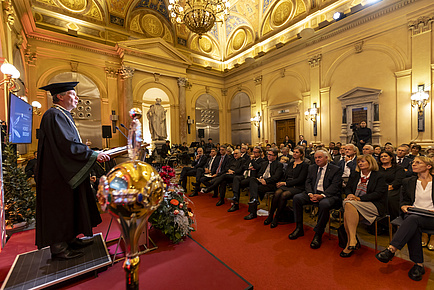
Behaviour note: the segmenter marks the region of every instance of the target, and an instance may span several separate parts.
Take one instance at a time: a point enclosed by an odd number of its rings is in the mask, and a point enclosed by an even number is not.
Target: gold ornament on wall
[[[80,12],[84,10],[87,6],[87,0],[58,0],[59,4],[65,8],[74,12]]]
[[[204,36],[201,36],[203,37],[199,39],[199,45],[202,51],[207,52],[205,53],[210,53],[212,50],[213,46],[212,42],[208,37]]]
[[[233,39],[232,46],[234,50],[238,50],[242,48],[244,45],[246,38],[246,34],[244,29],[239,29],[234,35]]]
[[[272,16],[272,21],[273,25],[278,26],[280,26],[284,24],[289,18],[293,9],[293,5],[291,2],[287,1],[282,1],[284,2],[279,3],[273,11]]]
[[[164,31],[163,26],[160,20],[155,16],[151,14],[147,14],[143,17],[142,22],[142,24],[144,28],[145,31],[150,35],[154,37],[161,37]]]

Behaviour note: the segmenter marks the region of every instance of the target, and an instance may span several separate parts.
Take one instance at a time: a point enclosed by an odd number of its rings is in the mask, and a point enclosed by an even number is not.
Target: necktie
[[[215,157],[212,157],[212,158],[209,163],[208,168],[211,172],[213,162]]]
[[[402,158],[399,158],[398,160],[398,164],[401,165],[402,163]]]
[[[322,173],[323,168],[321,167],[320,166],[319,172],[317,174],[316,180],[314,188],[314,193],[318,192],[317,191],[318,184],[320,180]]]
[[[220,173],[221,169],[221,166],[223,162],[225,155],[221,157],[218,168],[217,169],[217,173]]]
[[[270,177],[270,164],[272,163],[269,163],[263,175],[264,180],[265,179]]]

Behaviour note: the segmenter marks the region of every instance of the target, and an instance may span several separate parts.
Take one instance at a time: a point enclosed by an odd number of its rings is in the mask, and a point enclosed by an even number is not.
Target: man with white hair
[[[316,249],[320,248],[322,241],[322,236],[330,216],[330,210],[339,206],[341,202],[341,177],[342,173],[339,167],[330,163],[330,155],[324,150],[317,150],[314,156],[316,163],[309,166],[305,187],[305,192],[295,195],[293,199],[293,205],[296,227],[294,231],[289,235],[289,239],[294,240],[304,235],[303,224],[303,206],[316,204],[318,207],[318,219],[317,224],[314,229],[315,233],[314,237],[310,245],[311,249]]]
[[[356,167],[356,159],[358,151],[358,149],[355,145],[350,143],[345,145],[345,160],[341,160],[338,164],[342,172],[342,178],[344,186],[345,186],[348,181],[350,174],[355,171]]]
[[[363,155],[372,155],[374,153],[374,149],[372,145],[366,144],[368,145],[364,145],[362,149]]]

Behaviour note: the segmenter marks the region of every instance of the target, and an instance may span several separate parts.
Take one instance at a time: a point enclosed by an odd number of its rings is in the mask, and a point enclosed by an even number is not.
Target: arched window
[[[214,143],[219,142],[219,107],[217,102],[214,97],[208,94],[203,94],[197,99],[196,104],[196,131],[196,141],[200,142],[200,140],[207,140],[208,138],[212,138]]]
[[[231,112],[232,144],[236,144],[247,143],[251,144],[251,124],[250,120],[251,110],[251,105],[250,100],[247,94],[243,92],[238,92],[233,98],[231,102]]]

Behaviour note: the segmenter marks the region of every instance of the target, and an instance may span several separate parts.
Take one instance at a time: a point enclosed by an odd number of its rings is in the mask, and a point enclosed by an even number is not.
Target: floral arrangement
[[[171,181],[175,176],[174,170],[169,166],[163,166],[160,175],[166,185],[166,192],[160,205],[149,218],[149,220],[154,227],[160,229],[173,243],[179,243],[186,236],[195,230],[195,226],[196,222],[191,207],[194,204],[184,195],[183,189]]]

